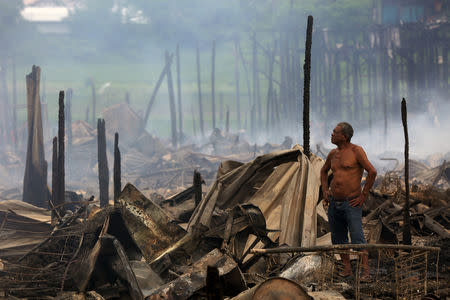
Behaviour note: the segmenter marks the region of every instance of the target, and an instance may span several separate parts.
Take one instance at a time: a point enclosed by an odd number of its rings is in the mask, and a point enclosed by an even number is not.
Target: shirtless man
[[[335,127],[331,136],[331,142],[338,147],[332,150],[329,154],[324,165],[321,170],[321,182],[323,197],[326,203],[329,204],[328,215],[332,241],[333,244],[347,244],[349,231],[352,244],[365,244],[366,242],[362,228],[362,206],[375,180],[377,172],[369,161],[363,148],[350,142],[353,133],[353,129],[351,125],[345,122],[341,122]],[[340,256],[344,265],[344,269],[340,276],[350,276],[352,273],[349,256],[344,254]],[[362,259],[363,269],[362,280],[370,280],[370,275],[368,261],[368,255],[363,255]],[[364,187],[361,192],[361,182],[364,169],[368,174]],[[328,172],[331,168],[333,175],[330,187],[328,185]]]

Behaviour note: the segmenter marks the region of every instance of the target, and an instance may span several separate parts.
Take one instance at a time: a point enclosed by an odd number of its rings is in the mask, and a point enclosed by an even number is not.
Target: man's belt
[[[343,202],[352,200],[357,198],[361,195],[355,195],[357,196],[345,197],[336,197],[332,196],[332,200],[338,202]]]

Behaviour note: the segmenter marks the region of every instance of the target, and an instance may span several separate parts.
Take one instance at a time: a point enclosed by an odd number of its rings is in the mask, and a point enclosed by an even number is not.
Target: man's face
[[[340,126],[336,126],[333,131],[331,137],[331,141],[332,143],[337,145],[338,144],[346,141],[346,138],[342,132],[342,128]]]

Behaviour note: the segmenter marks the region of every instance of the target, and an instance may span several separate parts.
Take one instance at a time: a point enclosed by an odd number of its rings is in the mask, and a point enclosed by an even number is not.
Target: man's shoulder
[[[351,148],[352,152],[357,156],[355,157],[362,157],[366,156],[365,151],[361,146],[354,144],[353,143]]]
[[[364,148],[363,150],[362,146],[355,144],[352,143],[351,145],[351,149],[354,151],[364,151]]]

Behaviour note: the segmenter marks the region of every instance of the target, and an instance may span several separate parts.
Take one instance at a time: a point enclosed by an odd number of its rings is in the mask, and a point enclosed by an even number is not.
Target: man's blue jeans
[[[334,244],[348,244],[348,231],[350,234],[352,244],[366,244],[366,242],[362,228],[362,208],[350,206],[349,201],[338,202],[333,200],[333,197],[329,196],[330,204],[328,211],[328,216],[332,242]]]

